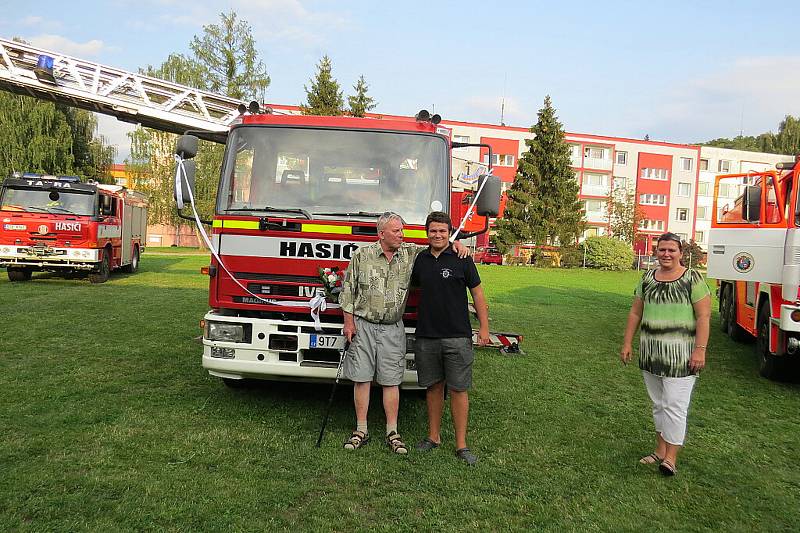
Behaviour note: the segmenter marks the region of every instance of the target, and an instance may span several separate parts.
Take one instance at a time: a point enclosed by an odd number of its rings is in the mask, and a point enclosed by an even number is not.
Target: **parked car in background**
[[[475,263],[488,264],[492,264],[503,265],[503,255],[495,248],[479,248],[475,253],[473,257]]]

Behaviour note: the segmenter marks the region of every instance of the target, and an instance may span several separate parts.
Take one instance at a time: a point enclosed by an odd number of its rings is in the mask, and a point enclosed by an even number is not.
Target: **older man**
[[[403,221],[399,214],[387,211],[377,220],[378,242],[359,248],[354,254],[348,267],[339,300],[344,314],[344,334],[350,345],[343,367],[343,375],[354,383],[354,399],[357,427],[343,445],[346,450],[356,450],[369,441],[367,421],[371,384],[374,379],[383,389],[383,403],[386,419],[386,443],[395,454],[408,454],[408,448],[397,431],[397,423],[399,404],[399,388],[405,368],[406,339],[402,316],[406,303],[411,272],[417,255],[425,247],[403,242]],[[466,255],[467,249],[458,243],[456,248],[460,255]]]

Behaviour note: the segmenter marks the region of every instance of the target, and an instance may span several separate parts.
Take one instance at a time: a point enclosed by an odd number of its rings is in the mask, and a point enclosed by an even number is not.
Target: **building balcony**
[[[612,171],[613,161],[610,159],[606,159],[586,157],[583,160],[583,168],[590,169],[605,170]]]
[[[582,165],[582,158],[580,154],[572,154],[570,155],[571,161],[571,166],[576,168],[580,168]]]
[[[581,190],[581,195],[585,196],[606,197],[610,196],[610,187],[608,186],[586,185],[584,184]]]
[[[589,223],[593,223],[608,224],[608,218],[606,213],[602,211],[589,211],[584,213],[584,219]]]

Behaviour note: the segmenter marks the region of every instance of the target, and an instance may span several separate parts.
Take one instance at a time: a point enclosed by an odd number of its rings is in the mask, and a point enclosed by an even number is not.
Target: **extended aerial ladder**
[[[244,104],[236,99],[81,59],[76,58],[23,43],[0,38],[0,89],[23,95],[34,97],[113,116],[120,120],[164,131],[180,134],[188,130],[208,132],[208,137],[223,143],[231,124],[244,110]]]

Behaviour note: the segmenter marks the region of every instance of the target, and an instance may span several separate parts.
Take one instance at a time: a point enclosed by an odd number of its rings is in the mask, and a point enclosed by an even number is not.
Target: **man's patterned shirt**
[[[405,242],[388,262],[379,241],[359,248],[354,254],[346,271],[342,291],[339,296],[339,302],[343,311],[360,317],[374,323],[394,323],[401,319],[406,303],[410,278],[416,256],[425,247]]]

